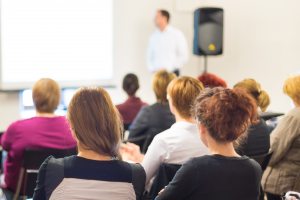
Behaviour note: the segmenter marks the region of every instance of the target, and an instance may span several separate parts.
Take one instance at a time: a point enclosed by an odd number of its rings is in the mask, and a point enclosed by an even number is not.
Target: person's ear
[[[201,134],[205,134],[207,131],[204,125],[200,122],[198,123],[199,133]]]
[[[204,125],[200,122],[198,122],[197,126],[201,141],[202,141],[205,146],[209,148],[207,137],[207,130]]]
[[[170,110],[173,115],[176,115],[176,109],[173,105],[173,103],[171,98],[168,94],[168,98]]]
[[[69,119],[68,121],[70,128],[72,136],[76,141],[78,141],[77,137],[75,133],[75,129],[74,126],[73,126],[71,121]]]

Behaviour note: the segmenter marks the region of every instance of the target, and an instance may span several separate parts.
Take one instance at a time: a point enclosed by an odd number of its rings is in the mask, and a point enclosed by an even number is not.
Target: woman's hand
[[[125,143],[127,144],[122,143],[121,146],[121,152],[124,161],[131,161],[139,163],[143,162],[144,156],[140,151],[140,147],[139,146],[129,142]]]

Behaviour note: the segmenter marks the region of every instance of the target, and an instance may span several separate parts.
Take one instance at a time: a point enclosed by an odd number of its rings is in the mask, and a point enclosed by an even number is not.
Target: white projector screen
[[[51,78],[58,82],[60,86],[64,88],[71,87],[79,87],[85,85],[108,85],[113,76],[113,11],[112,0],[1,0],[1,90],[19,90],[31,88],[35,82],[41,78]]]

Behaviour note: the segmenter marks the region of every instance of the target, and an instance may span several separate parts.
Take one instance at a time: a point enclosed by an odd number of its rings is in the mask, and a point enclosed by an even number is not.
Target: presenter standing
[[[156,13],[155,23],[158,28],[149,38],[148,46],[146,56],[147,67],[149,71],[153,73],[162,69],[166,69],[169,72],[174,72],[179,77],[179,70],[188,62],[189,56],[187,41],[182,31],[170,25],[169,26],[170,13],[164,10],[160,10]]]

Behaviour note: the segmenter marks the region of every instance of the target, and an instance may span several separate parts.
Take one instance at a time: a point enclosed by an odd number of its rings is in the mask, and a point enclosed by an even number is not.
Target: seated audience
[[[137,200],[141,199],[144,190],[145,180],[145,174],[144,170],[140,164],[131,164],[122,161],[120,153],[120,146],[121,140],[120,131],[122,131],[122,121],[117,110],[113,104],[108,93],[102,88],[97,86],[81,87],[74,95],[70,103],[68,110],[67,118],[71,128],[72,135],[77,142],[78,148],[78,155],[57,159],[51,156],[44,161],[40,168],[36,187],[33,200],[44,200],[48,199],[52,200],[75,199],[82,200],[86,199],[93,200],[99,199],[120,200],[120,199]]]
[[[262,186],[264,190],[267,194],[268,200],[274,200],[281,199],[280,195],[285,195],[283,194],[289,191],[292,191],[294,182],[300,169],[300,158],[299,154],[300,150],[300,75],[298,74],[288,78],[284,83],[283,92],[289,96],[293,101],[296,107],[290,111],[287,115],[282,118],[276,128],[272,131],[271,136],[271,149],[274,151],[268,166],[263,175],[262,182]],[[298,192],[300,188],[296,188]]]
[[[153,84],[152,85],[158,102],[150,106],[144,108],[138,116],[130,130],[129,139],[140,136],[145,135],[150,135],[153,137],[159,133],[165,130],[170,128],[175,122],[175,116],[171,113],[169,105],[167,98],[167,88],[169,84],[176,76],[174,73],[169,73],[165,70],[159,70],[154,76]],[[143,142],[139,143],[135,143],[141,146]]]
[[[55,115],[54,113],[60,101],[60,89],[57,83],[51,79],[43,78],[36,82],[33,88],[32,95],[36,111],[36,117],[17,121],[11,124],[3,135],[1,140],[1,144],[4,150],[8,151],[4,166],[5,184],[3,187],[7,188],[13,191],[16,191],[19,174],[21,168],[24,151],[26,148],[35,149],[47,149],[51,148],[58,149],[66,149],[76,147],[76,142],[72,137],[69,127],[66,123],[66,118],[64,117]],[[21,190],[23,192],[24,184],[24,178]]]
[[[181,165],[190,158],[209,154],[209,150],[200,140],[194,118],[190,115],[190,107],[193,101],[203,88],[202,82],[194,78],[185,76],[181,76],[173,80],[169,85],[167,89],[169,100],[170,110],[175,115],[176,123],[169,129],[156,135],[145,155],[141,154],[138,146],[132,144],[122,145],[126,156],[131,160],[142,163],[142,165],[146,172],[146,190],[149,191],[151,185],[150,181],[157,173],[159,167],[162,163],[177,164]]]
[[[262,155],[268,153],[270,148],[270,134],[268,126],[264,120],[259,117],[259,124],[252,124],[247,131],[247,135],[236,150],[237,150],[238,154],[242,155],[251,156]],[[234,85],[234,88],[241,88],[245,90],[254,97],[254,98],[258,103],[258,111],[265,111],[270,103],[270,99],[268,94],[266,91],[262,90],[260,84],[253,79],[246,79]]]
[[[242,90],[238,89],[225,89],[221,87],[207,88],[201,91],[194,103],[194,111],[197,122],[197,125],[200,137],[204,144],[209,148],[211,155],[209,155],[193,158],[184,163],[168,186],[158,194],[155,200],[194,200],[198,199],[213,200],[258,200],[260,192],[260,182],[262,173],[260,165],[253,160],[245,156],[241,156],[236,153],[233,146],[233,142],[246,132],[249,123],[257,123],[257,106],[255,100],[248,94]]]
[[[216,75],[209,73],[204,73],[198,77],[198,80],[201,81],[205,88],[206,87],[216,87],[220,86],[226,88],[227,86],[226,82],[219,77],[216,76]]]
[[[116,106],[123,119],[124,129],[127,130],[129,126],[133,121],[139,112],[142,106],[147,106],[148,104],[141,101],[140,98],[136,97],[136,92],[139,88],[139,82],[137,76],[134,74],[128,74],[124,77],[123,82],[123,90],[127,93],[128,97],[128,99],[122,104]]]

